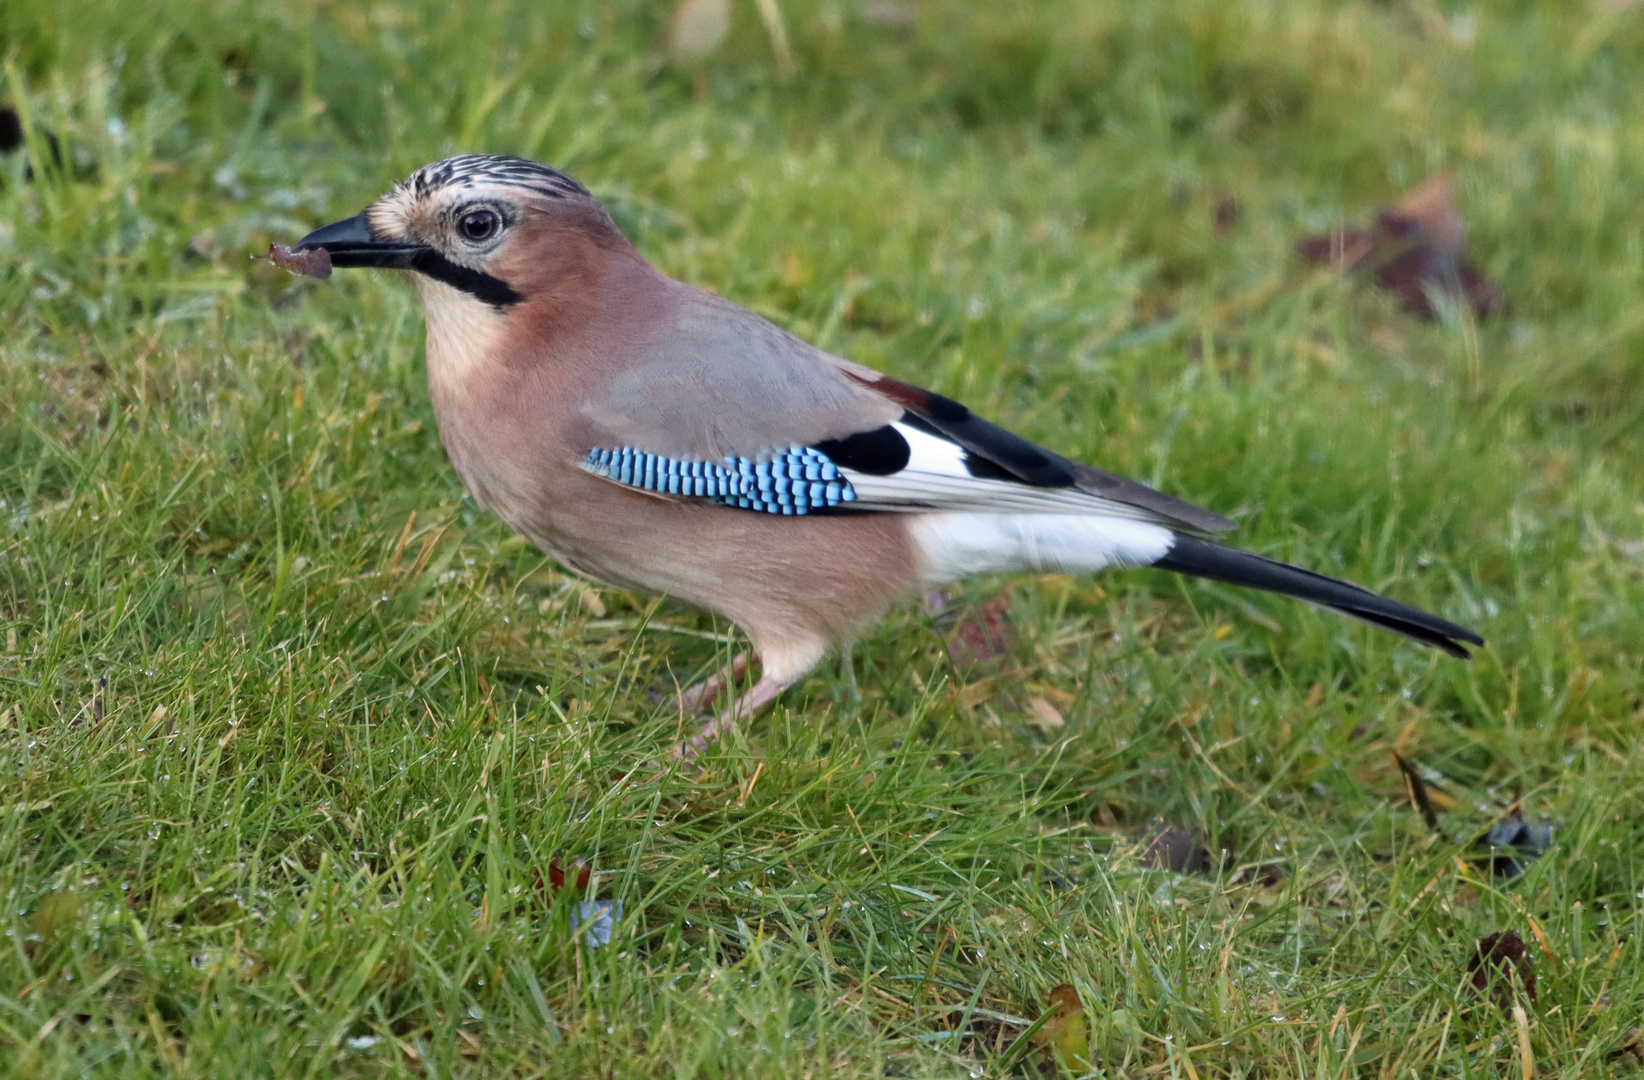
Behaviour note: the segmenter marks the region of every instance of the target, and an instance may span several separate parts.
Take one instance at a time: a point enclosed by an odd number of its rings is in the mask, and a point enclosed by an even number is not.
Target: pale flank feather
[[[1085,573],[1116,566],[1148,566],[1169,553],[1174,537],[1167,528],[1134,520],[1053,513],[1017,514],[953,512],[912,516],[908,526],[924,556],[922,574],[929,584],[949,582],[974,574],[1008,572]]]

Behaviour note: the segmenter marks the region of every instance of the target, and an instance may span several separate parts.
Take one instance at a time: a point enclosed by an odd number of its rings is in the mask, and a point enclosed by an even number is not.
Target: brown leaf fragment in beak
[[[274,265],[291,273],[322,280],[328,279],[332,273],[332,263],[329,252],[325,248],[315,247],[299,252],[278,243],[271,243],[266,257]]]

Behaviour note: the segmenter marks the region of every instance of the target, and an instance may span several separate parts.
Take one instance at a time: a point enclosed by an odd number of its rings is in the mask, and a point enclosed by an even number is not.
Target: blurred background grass
[[[1112,1075],[1580,1075],[1632,1066],[1628,1032],[1641,1022],[1638,738],[1644,570],[1643,9],[1623,1],[1490,3],[732,0],[725,38],[695,58],[670,40],[671,4],[168,3],[14,0],[0,8],[7,90],[29,144],[0,161],[0,497],[3,501],[0,828],[0,1051],[16,1075],[969,1075],[1104,1070]],[[1355,579],[1482,629],[1491,646],[1464,665],[1302,606],[1150,574],[973,582],[952,599],[959,617],[1002,595],[1003,655],[949,649],[953,623],[910,606],[857,646],[858,706],[835,664],[796,689],[692,778],[645,770],[683,723],[670,696],[733,647],[711,618],[567,578],[470,504],[443,459],[422,383],[420,317],[408,287],[384,275],[298,281],[247,256],[351,212],[418,165],[458,150],[525,154],[587,181],[650,259],[845,355],[947,393],[1047,444],[1237,517],[1241,545]],[[1383,294],[1295,259],[1296,239],[1366,218],[1435,169],[1454,169],[1475,259],[1509,298],[1504,314],[1419,321]],[[1517,1016],[1470,989],[1474,940],[1510,928],[1530,944],[1539,987]],[[1473,859],[1473,839],[1515,800],[1556,827],[1554,849],[1509,881]],[[1089,1017],[1089,1062],[1055,1061],[1026,1031],[1060,983],[1076,986]],[[596,896],[624,902],[610,945],[594,948],[567,927],[577,898],[547,871],[583,858]],[[1153,870],[1138,831],[1159,820],[1193,832],[1208,873]],[[1439,784],[1440,829],[1415,814],[1388,751],[1396,744]]]

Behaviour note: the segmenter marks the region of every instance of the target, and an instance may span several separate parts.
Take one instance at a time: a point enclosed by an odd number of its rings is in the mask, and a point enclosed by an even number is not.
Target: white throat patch
[[[466,393],[468,384],[485,366],[494,362],[494,350],[500,346],[506,316],[495,307],[466,292],[421,274],[412,274],[413,279],[423,305],[427,330],[427,361],[430,383],[444,393],[463,397]]]

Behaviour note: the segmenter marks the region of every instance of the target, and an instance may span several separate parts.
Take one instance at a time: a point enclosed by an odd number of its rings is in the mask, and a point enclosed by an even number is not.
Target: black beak
[[[300,240],[293,250],[298,253],[321,248],[329,254],[332,265],[338,267],[371,267],[413,270],[470,294],[499,310],[525,299],[504,281],[480,270],[454,263],[430,245],[411,240],[376,240],[373,236],[363,214],[315,230]]]
[[[327,225],[303,237],[292,250],[297,252],[318,248],[327,251],[334,267],[369,267],[414,269],[432,252],[428,246],[414,241],[382,241],[374,239],[363,214]]]

